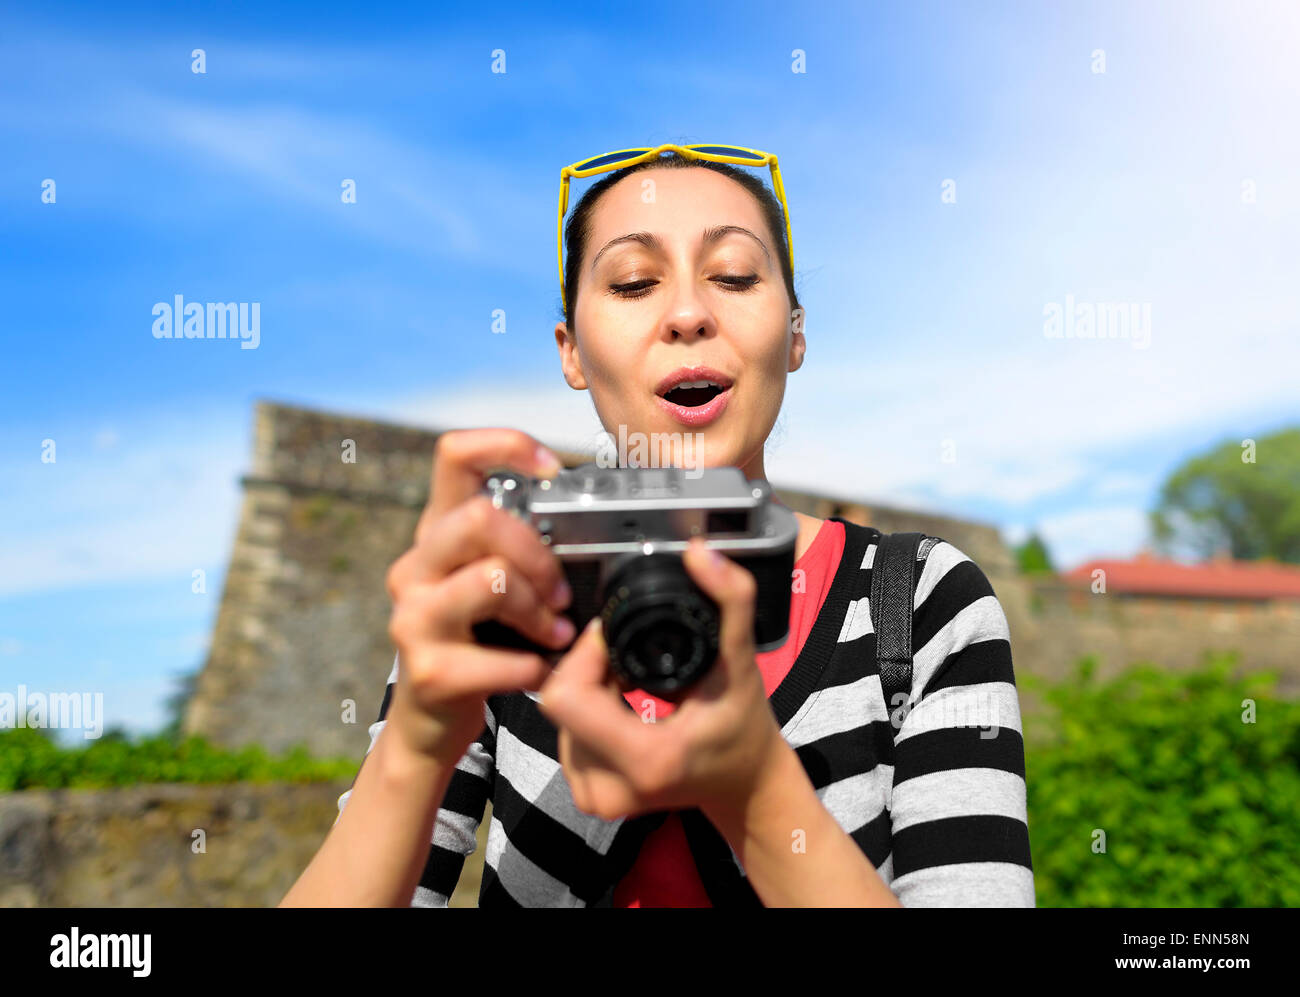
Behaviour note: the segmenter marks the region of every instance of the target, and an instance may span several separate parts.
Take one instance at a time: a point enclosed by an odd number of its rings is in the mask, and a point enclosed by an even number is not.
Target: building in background
[[[1097,572],[1101,572],[1108,593],[1125,598],[1147,598],[1259,603],[1300,601],[1300,566],[1263,561],[1257,562],[1238,561],[1225,556],[1200,564],[1188,564],[1159,558],[1145,551],[1131,560],[1100,560],[1090,561],[1064,574],[1064,579],[1081,583],[1090,588]]]

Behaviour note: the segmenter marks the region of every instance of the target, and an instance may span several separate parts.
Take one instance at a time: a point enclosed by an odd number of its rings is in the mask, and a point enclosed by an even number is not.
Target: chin
[[[730,463],[726,456],[732,448],[712,440],[713,432],[694,430],[685,427],[670,424],[658,427],[652,432],[659,435],[660,442],[657,447],[649,447],[647,451],[652,454],[650,459],[656,462],[656,466],[703,467],[721,466]],[[631,439],[629,435],[629,454],[631,451]]]

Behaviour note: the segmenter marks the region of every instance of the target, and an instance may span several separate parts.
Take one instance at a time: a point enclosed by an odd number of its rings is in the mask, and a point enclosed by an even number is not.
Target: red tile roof
[[[1099,568],[1105,570],[1106,591],[1131,594],[1230,599],[1300,599],[1300,566],[1270,562],[1238,561],[1224,558],[1193,565],[1155,558],[1145,553],[1131,560],[1094,560],[1065,573],[1063,577],[1071,581],[1091,582],[1092,572]]]

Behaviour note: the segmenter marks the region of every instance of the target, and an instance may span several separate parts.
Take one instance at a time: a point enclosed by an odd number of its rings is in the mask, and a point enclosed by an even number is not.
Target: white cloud
[[[1026,542],[1033,531],[1030,527],[1022,523],[1014,523],[1002,526],[1000,530],[1004,543],[1009,547],[1014,548]]]
[[[1158,476],[1153,473],[1141,473],[1118,471],[1104,473],[1091,482],[1092,495],[1098,498],[1105,498],[1121,495],[1133,497],[1146,494],[1158,484]]]
[[[1083,502],[1118,496],[1138,497],[1155,484],[1155,473],[1106,471],[1108,455],[1149,449],[1155,465],[1168,454],[1168,435],[1189,432],[1189,422],[1249,422],[1248,411],[1264,396],[1279,397],[1291,389],[1291,374],[1282,370],[1219,378],[1217,391],[1205,391],[1196,380],[1171,378],[1164,390],[1151,390],[1146,378],[1180,365],[1203,368],[1200,356],[1120,361],[1102,349],[1081,356],[1036,343],[1033,350],[1006,353],[975,375],[960,363],[927,365],[908,358],[856,366],[831,348],[789,377],[781,418],[769,444],[767,469],[775,484],[957,515],[971,503],[1002,505],[1010,515],[1044,498]],[[507,425],[522,429],[555,446],[588,447],[601,428],[587,393],[570,390],[557,374],[509,384],[488,378],[460,381],[436,393],[385,407],[390,417],[436,427]],[[945,440],[955,444],[955,463],[940,459]]]
[[[122,430],[120,443],[108,450],[95,447],[88,431],[56,432],[57,462],[42,465],[35,447],[31,461],[0,468],[0,477],[16,486],[0,496],[0,521],[25,523],[27,527],[0,546],[0,595],[38,592],[94,583],[151,580],[172,577],[188,589],[192,569],[223,570],[237,523],[239,503],[238,473],[246,466],[250,444],[244,433],[244,420],[225,415],[226,424],[191,413],[181,422],[194,428],[187,432],[169,415],[156,414]]]
[[[570,389],[557,372],[553,381],[504,382],[494,379],[463,381],[439,389],[433,397],[419,396],[373,406],[388,418],[436,429],[446,429],[500,426],[520,429],[553,448],[590,452],[597,437],[603,430],[587,392]]]
[[[1045,517],[1036,528],[1044,540],[1058,570],[1068,570],[1088,560],[1099,558],[1128,558],[1137,553],[1148,540],[1148,524],[1146,514],[1138,507],[1120,505],[1081,508],[1060,515]]]

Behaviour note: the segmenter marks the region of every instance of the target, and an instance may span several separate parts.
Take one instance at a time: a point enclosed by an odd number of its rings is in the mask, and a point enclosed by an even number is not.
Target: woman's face
[[[786,375],[801,366],[804,350],[801,315],[793,317],[773,237],[753,196],[737,183],[709,169],[648,169],[629,175],[604,193],[593,211],[574,307],[575,336],[570,338],[563,322],[555,327],[566,381],[576,389],[589,389],[600,420],[608,433],[628,440],[627,454],[643,446],[644,462],[702,467],[725,465],[762,469],[762,447],[776,420],[784,395]],[[687,384],[713,381],[713,387],[671,388],[684,377]]]

